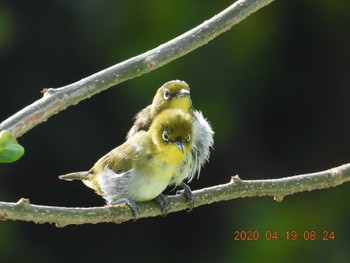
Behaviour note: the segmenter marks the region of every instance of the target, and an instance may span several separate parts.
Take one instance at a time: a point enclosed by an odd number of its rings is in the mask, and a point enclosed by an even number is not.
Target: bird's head
[[[175,108],[181,109],[185,111],[189,111],[192,105],[190,94],[190,90],[189,86],[186,82],[178,80],[172,80],[164,84],[158,89],[156,94],[153,100],[152,105],[154,105],[153,109],[157,111],[158,113],[166,109],[177,109]]]
[[[193,118],[191,114],[179,109],[167,109],[158,114],[154,120],[150,128],[150,131],[152,134],[153,141],[157,144],[160,150],[166,155],[171,156],[175,159],[179,158],[183,158],[184,155],[187,154],[191,147],[193,142],[193,132],[192,128]]]

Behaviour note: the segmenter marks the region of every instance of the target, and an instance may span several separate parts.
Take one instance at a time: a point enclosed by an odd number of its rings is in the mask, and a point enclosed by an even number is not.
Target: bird
[[[185,195],[186,195],[190,202],[189,212],[194,208],[194,197],[190,187],[183,181],[187,180],[190,183],[197,174],[199,178],[200,170],[209,159],[210,151],[213,147],[214,140],[213,139],[214,132],[209,122],[200,111],[193,109],[192,102],[190,96],[190,87],[185,81],[177,80],[173,80],[165,83],[158,89],[153,99],[152,103],[136,114],[134,118],[134,124],[127,134],[126,138],[129,138],[141,131],[147,131],[156,116],[166,109],[175,108],[182,109],[182,110],[191,114],[193,119],[193,146],[188,154],[186,155],[185,160],[176,173],[169,182],[169,186],[181,186]]]
[[[133,125],[129,131],[127,132],[126,139],[128,139],[136,133],[141,130],[147,131],[152,123],[153,119],[161,112],[166,109],[173,108],[178,108],[183,110],[188,113],[192,104],[190,97],[190,89],[187,83],[183,81],[177,80],[172,80],[174,81],[169,81],[164,84],[157,90],[156,94],[153,99],[152,103],[140,111],[135,115]]]
[[[162,193],[168,185],[174,175],[182,164],[193,143],[193,119],[191,114],[180,109],[174,109],[170,108],[163,111],[155,117],[148,131],[140,131],[129,138],[121,145],[115,148],[99,159],[89,171],[77,172],[59,176],[59,179],[71,181],[74,180],[80,180],[88,187],[93,189],[96,193],[104,198],[108,205],[115,205],[121,203],[126,203],[132,210],[136,218],[140,210],[135,202],[142,202],[153,200],[160,204],[164,215],[167,214],[169,207]]]

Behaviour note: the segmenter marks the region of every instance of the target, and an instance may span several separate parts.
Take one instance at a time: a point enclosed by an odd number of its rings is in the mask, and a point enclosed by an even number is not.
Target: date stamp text
[[[324,230],[320,231],[310,230],[299,231],[293,230],[289,230],[282,232],[271,230],[262,231],[254,230],[234,230],[234,241],[249,241],[268,240],[266,241],[281,240],[294,241],[298,240],[309,241],[314,241],[318,240],[323,241],[335,241],[335,232],[331,230]]]

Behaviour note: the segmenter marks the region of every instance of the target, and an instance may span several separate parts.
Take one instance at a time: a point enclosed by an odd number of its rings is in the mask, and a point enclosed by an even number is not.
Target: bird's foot
[[[126,204],[130,207],[135,218],[136,221],[138,214],[139,216],[140,210],[140,209],[134,201],[128,198],[124,198],[122,199],[121,199],[109,202],[108,204],[113,206],[114,205],[122,204]]]
[[[170,206],[167,200],[166,201],[166,197],[162,194],[159,194],[158,196],[153,199],[153,201],[154,201],[161,206],[162,212],[163,213],[162,216],[165,217],[168,213]]]
[[[180,186],[183,187],[183,190],[180,190],[175,193],[180,194],[185,194],[185,195],[189,201],[189,209],[186,211],[191,212],[194,207],[195,198],[191,189],[188,185],[181,181]]]

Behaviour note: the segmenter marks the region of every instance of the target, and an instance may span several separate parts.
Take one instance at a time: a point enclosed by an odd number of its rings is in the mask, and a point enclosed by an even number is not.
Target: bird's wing
[[[146,132],[149,128],[153,120],[153,119],[151,116],[151,106],[153,105],[150,105],[148,106],[136,114],[134,118],[134,123],[132,127],[127,134],[126,139],[128,140],[138,132],[142,130]]]
[[[101,171],[106,167],[115,172],[120,173],[128,171],[132,168],[133,162],[138,156],[142,154],[145,145],[148,141],[148,137],[146,132],[142,131],[134,136],[118,147],[112,150],[104,156],[100,158],[97,162],[94,167],[98,167]]]
[[[87,186],[94,189],[97,194],[101,195],[110,203],[114,200],[122,198],[125,194],[126,186],[128,184],[129,178],[133,171],[135,161],[142,155],[144,155],[145,143],[149,143],[149,137],[145,131],[140,131],[126,142],[108,153],[97,161],[92,170],[95,175],[88,181],[83,181]]]

